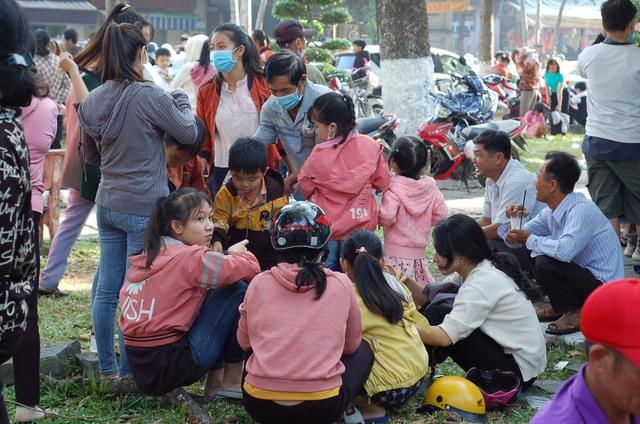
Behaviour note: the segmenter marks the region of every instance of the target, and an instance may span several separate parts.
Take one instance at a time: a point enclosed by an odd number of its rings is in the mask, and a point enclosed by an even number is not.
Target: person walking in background
[[[3,176],[0,180],[0,190],[4,212],[0,216],[0,259],[0,295],[6,307],[0,308],[0,321],[2,325],[0,333],[0,363],[4,363],[20,349],[30,312],[27,298],[36,290],[33,285],[37,277],[36,258],[36,244],[31,205],[31,185],[29,167],[29,154],[20,117],[20,108],[29,106],[34,96],[43,96],[47,93],[37,84],[31,52],[33,45],[26,16],[15,0],[0,1],[0,165],[3,170]],[[0,423],[10,423],[2,394],[0,380]],[[24,376],[24,378],[38,378],[37,372],[35,376]]]
[[[100,374],[104,378],[117,378],[119,369],[114,350],[114,325],[118,296],[128,264],[127,257],[142,250],[142,235],[148,225],[151,208],[155,200],[169,193],[163,137],[166,132],[183,144],[194,144],[197,133],[194,116],[185,93],[179,90],[171,96],[159,87],[143,80],[144,65],[147,61],[144,36],[136,25],[110,23],[106,29],[101,60],[103,84],[91,92],[79,106],[78,113],[86,162],[99,166],[102,174],[96,197],[98,226],[100,238],[100,260],[98,270],[99,277],[93,307],[93,321],[98,353]],[[123,346],[121,352],[120,376],[127,376],[130,372]]]
[[[559,122],[551,125],[551,135],[565,134],[567,130],[566,125],[563,125],[563,121],[562,114],[568,114],[569,110],[569,98],[568,91],[565,85],[563,74],[561,72],[559,59],[552,58],[547,61],[545,76],[544,74],[547,93],[547,98],[550,99],[550,109],[552,114],[557,113],[560,117]]]
[[[70,53],[73,57],[77,56],[82,49],[78,42],[78,34],[76,30],[72,28],[68,28],[70,29],[65,30],[63,35],[64,39],[64,48],[66,52]]]
[[[540,67],[535,50],[526,50],[526,54],[523,54],[521,70],[519,72],[520,78],[518,86],[521,94],[520,99],[520,111],[519,116],[524,116],[524,114],[532,109],[537,100],[537,91],[539,84],[539,67]]]
[[[198,91],[197,114],[206,124],[209,135],[200,154],[203,166],[206,171],[211,170],[208,186],[211,194],[215,196],[222,186],[229,171],[229,149],[237,139],[251,136],[258,128],[260,113],[270,94],[263,72],[258,52],[249,36],[238,25],[227,23],[217,27],[212,34],[211,41],[214,65],[217,71],[213,79],[204,84]],[[270,151],[270,155],[278,155],[274,146]]]
[[[171,82],[170,89],[183,89],[188,96],[192,109],[196,109],[196,104],[199,87],[212,78],[215,74],[215,68],[211,65],[209,39],[206,35],[200,34],[189,38],[186,45],[186,53],[185,62]]]
[[[41,76],[42,80],[48,87],[51,98],[55,101],[58,107],[57,128],[57,133],[51,148],[56,150],[61,148],[60,140],[62,133],[64,110],[64,105],[70,86],[70,81],[68,75],[59,68],[59,56],[50,51],[51,39],[47,31],[38,29],[35,33],[36,43],[36,52],[34,59],[38,72]]]
[[[383,192],[379,213],[379,224],[383,227],[384,239],[385,263],[423,285],[425,285],[434,280],[428,269],[425,253],[432,227],[447,216],[448,210],[443,197],[433,178],[421,175],[427,160],[426,145],[414,137],[401,137],[393,144],[389,162],[393,174],[388,189]]]
[[[640,49],[628,41],[635,30],[637,7],[629,0],[608,0],[601,5],[602,23],[607,35],[603,42],[586,48],[579,56],[577,68],[581,75],[588,79],[589,89],[587,108],[586,132],[582,147],[587,163],[589,182],[588,187],[591,197],[612,224],[617,235],[620,236],[620,217],[624,218],[628,223],[638,226],[640,222],[640,140]],[[635,260],[640,260],[640,243],[631,257]]]
[[[16,407],[15,422],[26,422],[38,419],[44,418],[44,413],[37,405],[40,400],[40,337],[38,319],[38,278],[40,263],[39,225],[43,210],[43,198],[44,186],[43,175],[46,156],[56,135],[56,130],[58,109],[54,101],[46,95],[33,96],[30,105],[22,109],[21,117],[23,122],[24,136],[28,147],[32,190],[31,195],[31,201],[36,259],[36,275],[33,285],[34,289],[27,298],[27,304],[29,308],[26,324],[26,329],[23,335],[21,344],[13,360],[13,369],[15,385],[16,401],[23,405]]]

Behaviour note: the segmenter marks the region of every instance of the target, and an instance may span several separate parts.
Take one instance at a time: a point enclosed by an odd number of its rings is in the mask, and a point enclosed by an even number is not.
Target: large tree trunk
[[[528,43],[528,20],[526,10],[525,0],[520,0],[521,18],[522,23],[522,27],[521,29],[522,33],[523,45],[527,45]]]
[[[555,33],[554,48],[554,54],[557,50],[560,42],[561,34],[561,26],[563,15],[564,8],[566,3],[566,0],[562,0],[561,4],[560,5],[558,16],[556,23]]]
[[[257,14],[256,20],[255,29],[258,29],[263,30],[264,18],[268,5],[268,0],[260,0],[259,8]]]
[[[105,9],[106,15],[109,15],[114,7],[115,7],[116,1],[117,0],[105,0]]]
[[[493,58],[494,36],[493,1],[494,0],[481,0],[480,24],[481,28],[480,35],[480,54],[479,58],[481,62],[482,67],[490,67]]]
[[[396,114],[399,118],[399,127],[398,132],[402,135],[414,135],[431,110],[429,95],[433,86],[433,61],[430,55],[428,23],[426,4],[423,0],[376,0],[377,23],[381,47],[382,87],[385,112]]]
[[[541,45],[541,6],[542,0],[536,0],[536,7],[535,40],[535,45],[537,46]]]

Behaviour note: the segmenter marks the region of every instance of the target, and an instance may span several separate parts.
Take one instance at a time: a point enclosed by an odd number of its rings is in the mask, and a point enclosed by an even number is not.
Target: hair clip
[[[121,13],[132,7],[130,4],[125,4],[120,11],[120,13]]]
[[[355,249],[356,254],[364,253],[368,252],[367,251],[365,247],[360,247]]]
[[[24,55],[17,53],[11,53],[6,55],[3,59],[6,64],[10,66],[20,66],[29,67],[33,66],[34,62],[31,54],[29,53]]]

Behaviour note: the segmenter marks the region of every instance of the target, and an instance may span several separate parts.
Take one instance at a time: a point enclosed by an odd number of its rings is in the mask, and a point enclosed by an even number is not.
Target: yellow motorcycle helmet
[[[465,420],[471,422],[480,423],[485,422],[486,410],[484,398],[479,388],[473,383],[465,378],[458,376],[444,376],[433,382],[429,388],[418,411],[424,413],[431,413],[437,410],[442,410],[456,413]]]

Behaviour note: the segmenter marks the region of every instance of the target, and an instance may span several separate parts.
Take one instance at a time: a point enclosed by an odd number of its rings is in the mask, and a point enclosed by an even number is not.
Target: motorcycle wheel
[[[434,149],[428,145],[428,153],[432,152],[431,156],[431,160],[427,167],[428,171],[427,172],[430,176],[435,177],[443,173],[451,166],[451,162],[441,150],[442,149]]]

